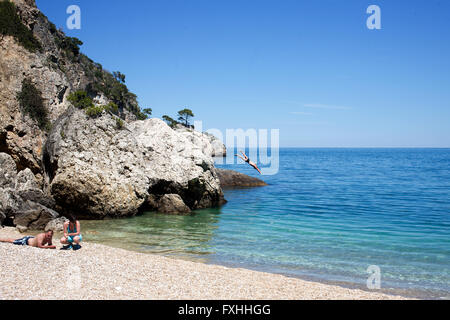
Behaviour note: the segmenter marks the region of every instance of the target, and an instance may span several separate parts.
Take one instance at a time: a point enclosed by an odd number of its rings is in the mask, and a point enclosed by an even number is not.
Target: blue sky
[[[202,120],[204,129],[217,128],[223,131],[227,128],[279,129],[281,147],[450,147],[450,1],[397,1],[266,0],[139,0],[121,1],[99,0],[36,0],[37,5],[49,19],[71,36],[79,37],[83,42],[82,52],[111,71],[119,70],[126,75],[126,83],[131,91],[137,94],[141,107],[152,107],[157,118],[165,114],[175,117],[176,112],[186,106],[194,111],[196,120]],[[81,8],[81,30],[68,30],[66,26],[66,8],[73,3]],[[373,3],[381,8],[381,30],[368,30],[366,8]]]

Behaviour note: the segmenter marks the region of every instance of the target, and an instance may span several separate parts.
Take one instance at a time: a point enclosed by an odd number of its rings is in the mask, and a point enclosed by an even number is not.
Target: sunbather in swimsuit
[[[56,248],[52,243],[53,232],[54,231],[50,230],[46,232],[39,234],[36,236],[26,236],[19,239],[0,239],[0,242],[9,243],[16,244],[14,245],[28,246],[40,248],[45,249],[54,249]]]

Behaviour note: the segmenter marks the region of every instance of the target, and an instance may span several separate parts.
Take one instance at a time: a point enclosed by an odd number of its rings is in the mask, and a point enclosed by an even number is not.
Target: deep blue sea
[[[86,240],[108,244],[142,252],[155,253],[204,262],[284,274],[290,276],[365,289],[369,274],[366,269],[372,265],[380,267],[381,291],[422,298],[450,299],[450,149],[279,149],[280,168],[277,175],[261,176],[270,186],[255,188],[225,190],[227,205],[216,209],[199,210],[190,216],[171,216],[149,213],[129,219],[102,221],[83,221],[82,225]],[[231,165],[218,165],[218,167],[235,170],[258,177],[258,172],[241,162]]]

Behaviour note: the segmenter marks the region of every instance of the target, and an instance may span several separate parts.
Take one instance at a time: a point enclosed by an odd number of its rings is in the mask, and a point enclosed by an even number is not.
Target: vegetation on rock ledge
[[[17,13],[15,5],[11,2],[7,0],[2,0],[4,1],[0,1],[0,35],[6,35],[13,36],[18,42],[18,43],[31,52],[41,51],[42,47],[40,43],[33,34],[33,32],[26,27],[22,22],[20,18]]]
[[[120,130],[121,129],[124,127],[124,121],[122,119],[118,118],[114,119],[116,120],[116,128]]]
[[[98,117],[105,111],[113,115],[119,115],[119,107],[113,102],[111,102],[106,105],[95,105],[92,98],[88,95],[86,91],[79,90],[72,93],[68,95],[68,101],[72,103],[77,108],[85,110],[85,112],[89,117],[94,118]]]
[[[80,90],[69,94],[68,99],[69,103],[70,102],[76,107],[80,109],[86,109],[94,106],[94,104],[92,98],[88,96],[87,92],[85,91]]]
[[[59,48],[65,51],[66,53],[72,60],[80,54],[80,50],[79,45],[80,47],[83,43],[83,42],[77,38],[73,37],[62,37],[64,38],[55,37],[55,42]]]
[[[93,105],[87,108],[85,112],[89,117],[93,118],[98,117],[105,111],[113,115],[118,115],[118,106],[112,102],[107,105],[103,105],[99,106]]]
[[[126,109],[138,119],[143,120],[147,117],[141,110],[137,101],[137,96],[129,91],[125,83],[126,76],[119,71],[111,72],[105,70],[101,64],[95,62],[80,51],[80,46],[84,44],[80,39],[66,36],[62,30],[58,30],[54,24],[48,20],[44,14],[40,12],[40,21],[43,25],[41,29],[48,29],[59,52],[48,58],[48,64],[54,68],[59,70],[66,74],[69,69],[73,69],[78,70],[78,66],[84,71],[84,75],[87,81],[87,86],[75,88],[81,92],[86,92],[86,96],[79,97],[75,97],[75,102],[70,101],[78,107],[82,109],[91,107],[91,105],[86,97],[92,97],[102,94],[110,101],[116,104],[121,113]]]
[[[18,93],[17,98],[24,112],[29,115],[32,119],[36,121],[40,129],[49,130],[51,125],[48,116],[48,112],[44,105],[41,91],[28,79],[24,79],[22,83],[22,87],[21,92]]]
[[[194,115],[191,109],[186,108],[184,109],[179,111],[178,114],[178,120],[180,121],[175,120],[169,116],[165,115],[162,117],[165,122],[172,128],[176,127],[177,125],[181,125],[187,128],[194,128],[194,126],[189,124],[189,119],[194,116]]]

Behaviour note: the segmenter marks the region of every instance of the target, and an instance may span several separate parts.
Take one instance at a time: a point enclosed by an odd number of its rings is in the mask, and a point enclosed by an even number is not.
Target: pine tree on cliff
[[[194,115],[192,111],[190,109],[186,108],[184,109],[179,111],[178,114],[178,120],[186,127],[190,127],[189,120],[192,117],[194,117]]]
[[[121,82],[123,85],[125,82],[126,76],[119,71],[115,71],[114,73],[113,71],[113,75],[117,81]]]
[[[169,116],[167,115],[163,115],[162,119],[171,127],[173,128],[177,123],[178,125],[178,122]]]
[[[147,118],[151,116],[152,114],[152,108],[144,108],[142,111],[142,113],[146,115]]]

